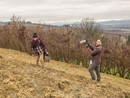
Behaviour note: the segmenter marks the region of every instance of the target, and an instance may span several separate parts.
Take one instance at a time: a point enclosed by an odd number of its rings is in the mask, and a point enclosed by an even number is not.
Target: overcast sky
[[[37,22],[44,22],[48,23],[59,22],[74,22],[81,20],[86,17],[93,18],[96,20],[104,20],[123,19],[130,19],[130,0],[1,0],[0,3],[0,21],[8,21],[13,14],[17,15],[15,16],[20,16],[28,21]]]

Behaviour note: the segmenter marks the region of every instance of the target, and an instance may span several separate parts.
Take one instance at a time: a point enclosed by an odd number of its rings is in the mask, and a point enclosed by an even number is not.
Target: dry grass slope
[[[130,80],[128,80],[111,76],[104,74],[100,74],[102,75],[102,79],[101,83],[92,83],[90,80],[90,76],[87,68],[64,63],[55,61],[51,61],[51,62],[46,64],[44,69],[41,64],[38,66],[35,65],[35,57],[33,57],[25,53],[23,53],[13,50],[4,49],[0,49],[0,98],[130,98]]]

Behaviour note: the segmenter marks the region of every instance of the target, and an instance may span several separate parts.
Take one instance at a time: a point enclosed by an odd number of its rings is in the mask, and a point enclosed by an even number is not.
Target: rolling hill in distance
[[[105,32],[103,33],[108,33],[113,34],[127,36],[127,38],[130,34],[130,20],[112,20],[108,21],[104,21],[96,22],[96,24],[100,25],[102,30]],[[70,25],[74,23],[75,22],[56,22],[54,23],[49,23],[51,24],[45,23],[44,25],[52,26],[56,26],[61,27],[66,24],[69,24]],[[26,24],[32,25],[36,25],[39,23],[32,23],[31,21],[27,21]],[[0,21],[0,25],[5,25],[9,23],[10,22],[4,22]]]

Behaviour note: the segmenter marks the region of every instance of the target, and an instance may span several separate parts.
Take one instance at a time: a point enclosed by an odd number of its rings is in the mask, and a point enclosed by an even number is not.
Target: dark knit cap
[[[35,33],[33,33],[33,38],[37,38],[37,34]]]

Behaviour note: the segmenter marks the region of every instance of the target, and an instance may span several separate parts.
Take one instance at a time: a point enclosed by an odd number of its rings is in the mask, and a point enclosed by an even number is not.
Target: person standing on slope
[[[95,75],[93,71],[94,69],[96,71],[97,79],[98,82],[100,82],[101,78],[99,68],[101,60],[102,48],[102,44],[100,40],[97,40],[96,43],[96,47],[93,49],[95,50],[93,50],[88,47],[88,51],[89,51],[92,57],[92,61],[89,61],[93,63],[90,63],[89,71],[91,75],[91,76],[93,83],[96,79],[95,80]]]
[[[33,36],[33,40],[31,41],[31,45],[32,55],[34,56],[38,56],[36,61],[36,65],[38,65],[39,61],[41,55],[43,55],[43,62],[45,59],[45,55],[49,55],[48,54],[47,50],[43,42],[39,36],[38,38],[36,33],[34,33]],[[40,60],[41,62],[42,64],[42,60]]]

